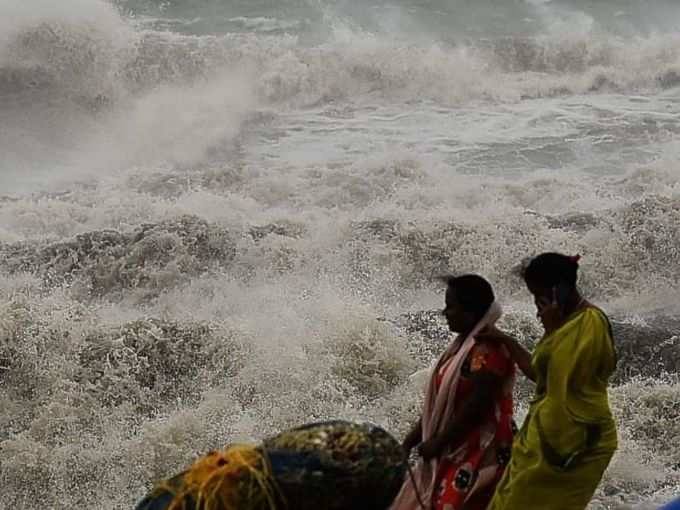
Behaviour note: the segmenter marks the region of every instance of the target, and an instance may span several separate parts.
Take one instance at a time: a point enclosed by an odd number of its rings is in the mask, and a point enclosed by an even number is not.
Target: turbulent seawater
[[[0,0],[0,463],[1,509],[130,509],[155,479],[175,473],[201,452],[232,442],[256,440],[290,426],[325,418],[368,419],[402,435],[419,408],[423,390],[411,375],[429,365],[446,340],[444,327],[430,311],[442,307],[442,290],[430,277],[445,270],[481,272],[492,281],[507,311],[502,324],[531,346],[539,334],[530,299],[512,270],[524,257],[547,249],[583,254],[582,289],[615,317],[621,361],[611,396],[620,429],[620,448],[590,508],[650,510],[680,491],[680,41],[680,3],[667,1],[380,0],[117,0]],[[518,415],[522,417],[530,388],[523,382],[518,389]]]

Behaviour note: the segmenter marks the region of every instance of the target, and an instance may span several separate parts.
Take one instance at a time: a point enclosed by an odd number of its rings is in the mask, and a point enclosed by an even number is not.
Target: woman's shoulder
[[[579,320],[587,323],[593,327],[598,328],[604,328],[611,331],[611,324],[608,315],[598,306],[588,303],[583,308],[577,316]]]
[[[600,307],[587,301],[583,307],[583,313],[588,314],[593,317],[596,317],[602,320],[608,320],[608,316],[606,312]]]

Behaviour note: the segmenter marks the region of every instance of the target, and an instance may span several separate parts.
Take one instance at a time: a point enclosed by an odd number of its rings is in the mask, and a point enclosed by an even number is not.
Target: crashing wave
[[[40,276],[49,288],[67,283],[81,298],[105,295],[127,289],[140,290],[140,298],[147,298],[214,267],[226,267],[235,257],[235,242],[229,232],[200,218],[193,216],[184,216],[179,218],[159,223],[143,225],[130,232],[123,232],[111,230],[83,233],[69,241],[53,243],[45,246],[35,243],[20,243],[0,246],[3,259],[2,268],[9,273],[28,272]]]

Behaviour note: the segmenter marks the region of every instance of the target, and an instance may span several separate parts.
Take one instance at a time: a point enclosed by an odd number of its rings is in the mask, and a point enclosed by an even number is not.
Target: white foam
[[[0,109],[0,180],[4,196],[0,196],[0,379],[0,446],[4,454],[0,472],[6,504],[33,510],[35,503],[98,508],[131,507],[152,479],[174,474],[200,453],[236,440],[248,441],[301,422],[327,418],[368,419],[404,433],[419,408],[429,360],[410,350],[419,340],[375,318],[442,306],[442,294],[429,278],[444,269],[485,273],[508,308],[508,320],[529,335],[539,334],[529,295],[511,270],[527,255],[552,248],[583,255],[581,285],[588,296],[620,314],[677,313],[679,239],[676,92],[655,78],[678,65],[677,34],[621,40],[583,17],[580,25],[527,41],[451,45],[429,36],[415,39],[369,32],[331,17],[329,39],[310,47],[295,35],[233,34],[205,37],[136,30],[105,3],[66,2],[58,8],[43,2],[38,8],[7,2],[18,22],[10,37],[15,51],[23,33],[37,38],[22,48],[47,72],[45,90],[22,90]],[[623,443],[592,508],[623,503],[643,507],[678,485],[672,427],[677,421],[677,380],[628,381],[611,392]],[[112,103],[90,110],[83,98],[105,83]],[[285,17],[233,20],[266,31]],[[48,35],[55,26],[64,46],[51,54]],[[91,50],[103,67],[78,67]],[[129,237],[106,242],[105,229],[122,230]],[[192,214],[185,231],[177,218]],[[401,24],[398,11],[386,24]],[[527,403],[517,402],[520,419]]]

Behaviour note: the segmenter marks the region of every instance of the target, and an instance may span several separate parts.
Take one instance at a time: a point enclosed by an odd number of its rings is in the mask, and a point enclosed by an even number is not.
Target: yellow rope
[[[279,494],[272,476],[270,464],[266,457],[253,446],[244,445],[231,447],[221,452],[212,452],[196,461],[188,471],[184,473],[181,490],[174,489],[167,484],[163,484],[160,488],[174,492],[174,498],[167,510],[186,510],[184,497],[191,496],[199,510],[276,510],[276,501]]]

